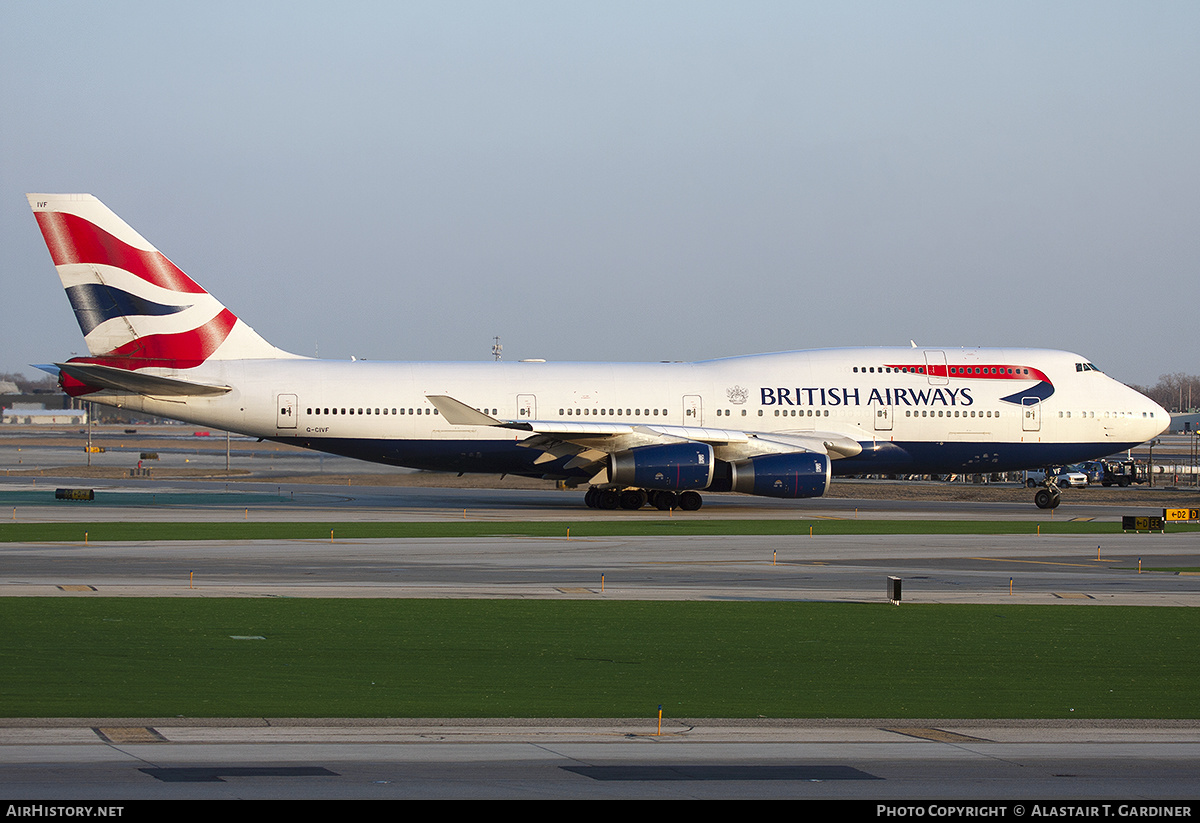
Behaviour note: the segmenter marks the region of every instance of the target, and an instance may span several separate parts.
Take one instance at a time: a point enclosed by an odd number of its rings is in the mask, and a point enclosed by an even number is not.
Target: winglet
[[[503,426],[503,422],[448,396],[438,395],[428,395],[427,398],[448,422],[454,425],[477,426]]]

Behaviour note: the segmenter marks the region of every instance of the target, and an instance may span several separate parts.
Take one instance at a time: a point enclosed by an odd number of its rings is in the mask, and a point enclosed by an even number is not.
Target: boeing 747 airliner
[[[385,464],[438,471],[508,473],[587,486],[586,504],[602,508],[699,509],[703,489],[792,499],[824,495],[833,474],[995,472],[1060,465],[1106,456],[1149,440],[1166,429],[1170,416],[1154,402],[1104,374],[1081,355],[1052,350],[908,347],[795,351],[684,363],[472,363],[327,361],[290,354],[268,343],[98,200],[87,194],[29,194],[29,200],[90,352],[55,365],[64,392],[99,403]],[[1061,498],[1052,478],[1034,497],[1038,506],[1053,509]]]

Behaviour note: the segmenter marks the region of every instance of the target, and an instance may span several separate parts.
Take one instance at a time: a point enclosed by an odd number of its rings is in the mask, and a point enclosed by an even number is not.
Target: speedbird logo
[[[50,211],[35,213],[42,232],[92,356],[72,360],[130,370],[152,367],[181,369],[192,368],[206,361],[227,338],[238,319],[155,248],[140,248],[77,214]]]

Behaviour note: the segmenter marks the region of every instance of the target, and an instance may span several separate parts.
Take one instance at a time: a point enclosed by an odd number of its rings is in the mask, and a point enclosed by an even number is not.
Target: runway
[[[106,801],[160,799],[806,799],[981,802],[1037,799],[1054,802],[1148,799],[1161,803],[1194,800],[1200,771],[1200,724],[1189,722],[858,721],[666,721],[660,736],[652,718],[640,721],[366,721],[358,722],[265,720],[261,721],[96,720],[40,725],[11,721],[0,725],[0,791],[7,800]]]
[[[1195,535],[1115,535],[1104,538],[1013,536],[700,537],[399,539],[312,541],[185,541],[158,543],[1,544],[0,596],[137,596],[440,597],[639,599],[750,599],[876,602],[886,600],[888,576],[901,577],[905,603],[1071,603],[1192,606],[1200,604],[1200,575],[1139,569],[1169,569],[1195,562]]]
[[[240,484],[110,482],[94,504],[51,503],[45,490],[55,479],[4,478],[0,497],[19,521],[74,522],[113,520],[195,521],[548,520],[562,523],[563,536],[359,540],[0,544],[0,596],[367,597],[812,600],[883,603],[889,574],[903,579],[904,604],[946,603],[1197,606],[1200,576],[1162,569],[1195,569],[1199,547],[1194,534],[1116,534],[1097,537],[1037,536],[1036,522],[1049,516],[1025,504],[821,499],[794,505],[714,495],[697,517],[882,518],[969,518],[1028,522],[1030,534],[983,536],[792,536],[567,538],[570,523],[590,519],[679,517],[659,512],[598,512],[579,507],[578,493],[556,491]],[[999,721],[728,721],[668,719],[660,737],[652,719],[546,721],[212,721],[111,719],[0,722],[0,795],[11,799],[266,798],[706,798],[1187,799],[1200,797],[1200,726],[1196,721],[1099,723]],[[1056,516],[1116,520],[1122,509],[1066,506]]]
[[[1116,521],[1131,508],[1078,504],[1048,515],[1027,504],[863,499],[784,501],[716,494],[700,513],[608,512],[582,508],[577,491],[278,485],[264,489],[262,483],[105,481],[93,502],[55,502],[50,490],[65,479],[0,478],[0,505],[11,508],[12,522],[196,521],[329,523],[367,521],[472,522],[550,521],[562,524],[561,536],[348,540],[333,534],[331,540],[175,541],[156,543],[86,542],[82,529],[77,542],[0,545],[0,596],[302,596],[686,599],[775,599],[877,602],[886,597],[888,576],[901,577],[905,603],[1102,603],[1132,605],[1197,605],[1200,575],[1191,574],[1200,549],[1194,533],[1039,536],[1039,523],[1057,518]],[[747,518],[800,520],[813,526],[813,536],[579,537],[570,535],[571,525],[591,521],[666,523],[675,520]],[[1027,523],[1027,535],[900,535],[834,536],[821,533],[821,521],[856,519],[984,519]]]

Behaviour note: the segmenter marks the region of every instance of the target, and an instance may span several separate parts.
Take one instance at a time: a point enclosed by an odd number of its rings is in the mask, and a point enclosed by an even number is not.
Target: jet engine
[[[828,488],[831,475],[831,461],[827,455],[815,452],[795,452],[793,453],[763,455],[732,463],[732,490],[741,493],[782,498],[802,498],[822,496]]]
[[[614,484],[637,487],[647,489],[676,491],[702,489],[708,487],[712,480],[714,463],[712,447],[703,443],[688,442],[637,447],[611,455],[609,469],[609,481]]]

